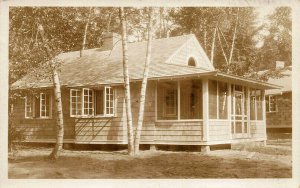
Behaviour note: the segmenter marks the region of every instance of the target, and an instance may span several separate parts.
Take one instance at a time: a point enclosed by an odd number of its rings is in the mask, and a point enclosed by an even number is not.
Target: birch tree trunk
[[[227,57],[223,47],[219,32],[218,30],[217,32],[218,38],[220,43],[221,49],[224,57],[227,65],[227,69],[228,69],[228,65],[229,66]]]
[[[125,20],[124,9],[125,8],[121,7],[119,9],[119,15],[121,23],[122,40],[123,56],[123,72],[125,88],[125,98],[126,108],[127,122],[127,126],[128,146],[128,154],[132,156],[133,154],[134,156],[133,136],[132,117],[131,105],[130,86],[128,68],[128,58],[127,39],[126,22]]]
[[[229,60],[229,64],[231,64],[233,53],[235,43],[237,28],[239,16],[237,12],[237,14],[235,26],[233,37],[231,49],[230,54]],[[226,71],[229,72],[229,69]]]
[[[88,26],[89,24],[92,10],[92,6],[91,8],[90,6],[89,13],[85,27],[84,33],[83,37],[82,50],[80,50],[80,57],[82,57],[83,53],[83,52],[85,49],[87,34]]]
[[[151,58],[152,37],[152,29],[153,25],[152,21],[153,13],[153,9],[151,8],[149,8],[149,13],[148,32],[148,40],[146,56],[145,65],[144,70],[142,83],[141,88],[140,99],[139,108],[138,121],[135,134],[134,146],[134,150],[135,154],[138,154],[139,152],[139,148],[141,133],[143,124],[144,112],[145,102],[146,94],[147,82],[148,78],[149,66]]]
[[[49,59],[50,63],[50,67],[52,71],[52,80],[54,87],[55,101],[56,113],[57,111],[56,118],[56,144],[52,151],[50,155],[50,159],[56,159],[59,157],[61,150],[62,152],[63,142],[64,130],[63,115],[62,106],[61,93],[60,82],[58,73],[56,69],[56,62],[53,58],[51,54],[51,51],[44,36],[44,30],[42,25],[40,24],[38,27],[38,31],[41,37],[43,43],[43,47]]]
[[[211,62],[213,66],[214,56],[215,41],[217,29],[217,25],[214,30],[213,38],[211,50]]]

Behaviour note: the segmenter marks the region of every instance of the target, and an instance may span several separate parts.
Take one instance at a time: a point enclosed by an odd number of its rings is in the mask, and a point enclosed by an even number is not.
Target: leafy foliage
[[[291,11],[291,7],[280,7],[275,9],[273,13],[267,17],[267,21],[264,24],[262,29],[261,36],[263,43],[262,48],[260,46],[258,56],[259,56],[259,60],[255,65],[259,70],[275,68],[275,61],[284,61],[287,67],[292,64],[292,32]]]
[[[216,42],[214,66],[218,69],[225,72],[229,68],[231,73],[242,75],[246,73],[249,67],[255,60],[255,42],[253,39],[257,32],[255,24],[257,13],[253,10],[255,9],[250,7],[234,8],[226,7],[220,8],[204,7],[186,7],[182,8],[174,9],[170,14],[174,22],[178,27],[171,32],[172,35],[178,35],[190,33],[195,33],[200,43],[204,48],[207,54],[211,54],[212,46],[214,35],[214,30],[217,26],[221,41]],[[228,59],[230,53],[234,30],[237,24],[237,30],[234,48],[232,65],[227,65],[221,49],[223,48],[227,58]],[[244,67],[241,69],[238,67]],[[236,19],[238,15],[238,20]]]

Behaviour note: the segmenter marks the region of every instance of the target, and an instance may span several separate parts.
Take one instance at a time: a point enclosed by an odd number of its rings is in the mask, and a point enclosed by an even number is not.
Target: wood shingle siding
[[[200,67],[205,69],[208,70],[214,70],[206,56],[206,54],[201,53],[201,48],[195,39],[192,36],[186,43],[181,46],[174,56],[171,57],[167,62],[172,64],[176,64],[184,66],[187,66],[188,64],[188,60],[191,56],[196,62],[196,67]]]
[[[219,120],[213,121],[215,120],[210,120],[209,123],[209,140],[211,141],[215,141],[228,140],[230,139],[231,131],[231,126],[230,121],[226,120]]]
[[[292,92],[287,92],[289,93],[284,93],[281,95],[275,95],[277,99],[277,111],[275,112],[268,112],[266,113],[267,121],[267,128],[291,128],[292,126]]]
[[[250,133],[252,138],[265,138],[266,136],[266,127],[264,125],[264,121],[250,121]]]
[[[26,142],[27,141],[44,140],[42,139],[48,140],[50,139],[54,141],[56,137],[56,131],[55,133],[56,127],[55,110],[54,106],[55,104],[53,99],[52,102],[52,118],[48,119],[39,118],[25,119],[25,103],[24,99],[19,99],[15,108],[14,109],[14,113],[16,121],[16,129],[22,131]],[[69,98],[67,97],[66,90],[62,90],[62,99],[64,115],[64,125],[65,123],[64,132],[64,139],[75,139],[74,119],[69,117],[69,105],[63,105],[68,103]]]
[[[155,139],[155,143],[164,144],[173,143],[171,142],[177,143],[182,142],[183,144],[186,142],[190,142],[196,144],[200,144],[202,140],[203,132],[202,133],[203,126],[203,122],[201,121],[182,121],[184,120],[177,122],[176,121],[172,122],[166,121],[168,122],[156,122],[155,125],[156,130]]]

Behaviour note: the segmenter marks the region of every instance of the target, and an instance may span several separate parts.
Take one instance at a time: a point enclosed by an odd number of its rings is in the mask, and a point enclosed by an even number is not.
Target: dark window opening
[[[196,66],[196,62],[195,62],[194,58],[190,57],[192,58],[189,58],[188,62],[188,66]]]

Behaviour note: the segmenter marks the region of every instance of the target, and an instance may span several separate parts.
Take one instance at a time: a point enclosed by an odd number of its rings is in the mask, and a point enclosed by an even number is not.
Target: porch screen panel
[[[209,118],[212,119],[217,119],[217,102],[218,104],[217,97],[217,81],[213,80],[209,80]]]
[[[171,120],[178,119],[178,106],[177,87],[177,82],[159,82],[157,88],[157,119],[160,120]]]
[[[219,102],[219,119],[226,119],[228,118],[227,111],[227,94],[228,96],[227,87],[227,83],[222,82],[218,82],[218,86]]]
[[[263,118],[262,102],[262,91],[260,90],[256,90],[256,97],[257,113],[257,120],[262,120]]]
[[[250,103],[250,120],[256,120],[256,113],[255,115],[256,111],[255,109],[256,103],[256,101],[255,90],[251,90]]]
[[[180,82],[180,118],[183,119],[202,119],[203,114],[202,113],[202,108],[203,110],[202,103],[202,81],[200,80],[184,80]]]

